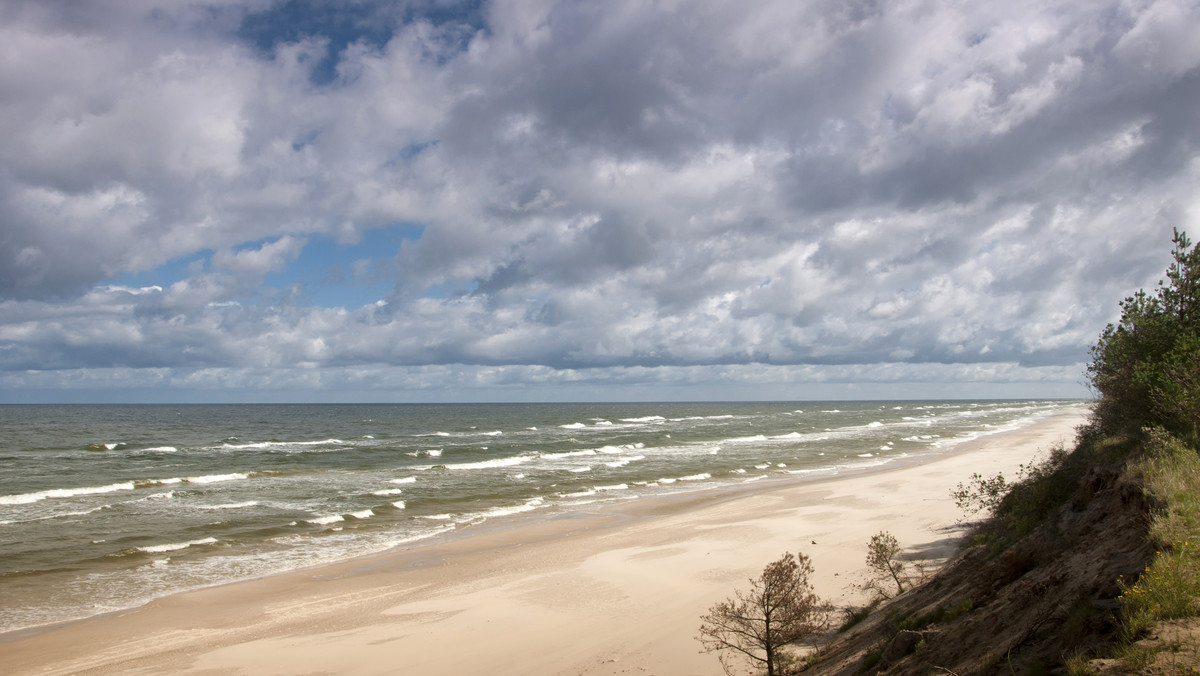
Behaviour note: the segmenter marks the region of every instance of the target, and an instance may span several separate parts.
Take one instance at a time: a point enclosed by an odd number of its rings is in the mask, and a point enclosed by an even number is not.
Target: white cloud
[[[1187,3],[931,3],[916,0],[889,4],[760,2],[744,7],[687,3],[498,3],[485,6],[486,30],[421,20],[396,26],[389,40],[346,44],[327,84],[311,77],[331,42],[314,35],[263,49],[238,38],[238,20],[271,5],[223,2],[208,13],[152,2],[48,11],[38,3],[14,3],[0,21],[0,226],[0,367],[21,370],[146,368],[148,388],[168,369],[190,369],[179,387],[275,387],[264,372],[240,382],[236,370],[310,365],[295,387],[351,387],[357,369],[431,368],[418,379],[482,387],[483,368],[501,368],[507,381],[566,387],[579,368],[603,383],[602,367],[655,382],[671,369],[730,367],[765,379],[806,368],[876,383],[884,372],[919,379],[920,366],[963,365],[966,381],[1017,382],[1019,370],[1076,368],[1121,297],[1162,273],[1172,226],[1195,230],[1200,56],[1191,39],[1200,19]],[[394,270],[393,292],[340,309],[305,305],[302,285],[264,290],[269,273],[315,285],[327,271],[296,272],[305,246],[359,242],[365,231],[399,223],[419,223],[422,235],[347,264],[353,285],[382,270]],[[198,268],[146,291],[131,277],[190,257]]]
[[[289,236],[284,236],[273,242],[265,243],[257,249],[245,249],[234,252],[227,250],[218,251],[212,258],[213,267],[229,270],[233,272],[258,276],[281,270],[298,256],[307,243],[306,239]]]

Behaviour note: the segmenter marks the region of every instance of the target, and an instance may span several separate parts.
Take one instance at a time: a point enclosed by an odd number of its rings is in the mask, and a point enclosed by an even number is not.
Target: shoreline
[[[802,551],[814,559],[816,592],[839,607],[856,601],[850,585],[865,568],[866,543],[875,532],[889,529],[908,553],[936,560],[952,553],[962,531],[949,491],[973,473],[1009,472],[1059,442],[1070,444],[1089,410],[1083,407],[1062,410],[1023,426],[962,442],[943,452],[837,475],[749,484],[645,498],[532,520],[515,519],[463,529],[409,548],[167,596],[131,610],[0,635],[0,660],[14,673],[313,673],[392,673],[402,667],[416,673],[620,673],[625,669],[650,673],[722,674],[715,656],[699,654],[695,634],[701,612],[729,595],[784,551]]]

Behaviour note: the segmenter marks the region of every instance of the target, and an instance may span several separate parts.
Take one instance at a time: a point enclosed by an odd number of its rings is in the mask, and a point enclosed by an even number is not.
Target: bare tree
[[[889,576],[897,587],[896,594],[902,594],[905,590],[905,563],[897,558],[902,550],[896,538],[886,531],[882,531],[872,536],[868,548],[868,552],[866,560],[867,565],[875,571],[874,576],[866,585],[868,589],[873,589],[886,599],[892,597],[884,590],[885,582]]]
[[[698,639],[704,647],[704,652],[720,652],[719,659],[727,674],[732,674],[733,663],[739,658],[758,668],[765,667],[767,676],[776,676],[781,673],[781,648],[825,629],[829,622],[827,609],[812,589],[809,578],[814,570],[810,560],[806,555],[785,553],[781,558],[767,565],[758,579],[750,579],[751,588],[748,592],[736,591],[735,596],[715,605],[703,616]]]

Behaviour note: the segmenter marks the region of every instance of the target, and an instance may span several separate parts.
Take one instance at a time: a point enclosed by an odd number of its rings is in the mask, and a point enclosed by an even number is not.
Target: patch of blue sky
[[[291,289],[301,290],[289,302],[311,305],[355,309],[384,299],[394,287],[397,275],[395,261],[404,240],[418,240],[424,232],[423,226],[410,223],[398,223],[393,225],[366,231],[357,242],[346,244],[326,235],[308,235],[306,244],[298,256],[283,269],[269,273],[253,293],[237,300],[245,304],[260,302],[276,302]],[[158,286],[164,289],[179,281],[213,271],[210,262],[214,252],[206,249],[168,262],[152,270],[124,274],[109,281],[107,285],[132,288]],[[234,252],[258,249],[275,239],[242,243]]]
[[[342,54],[349,45],[359,43],[377,49],[387,44],[400,26],[419,21],[427,21],[437,26],[450,25],[458,29],[443,33],[452,52],[464,50],[475,32],[486,29],[484,0],[356,0],[285,0],[275,2],[265,9],[246,14],[237,30],[237,36],[267,55],[272,55],[277,46],[312,39],[327,41],[325,53],[312,67],[310,78],[315,85],[331,84],[337,77],[337,67]]]
[[[401,150],[398,159],[407,161],[411,160],[430,148],[434,148],[439,145],[440,140],[436,139],[430,141],[410,144]],[[398,164],[396,160],[388,161],[388,165],[393,165]]]
[[[297,300],[317,306],[355,309],[378,301],[386,297],[396,283],[396,257],[403,241],[420,239],[424,229],[420,224],[400,223],[391,226],[365,231],[357,242],[350,244],[340,243],[328,236],[310,236],[307,244],[296,259],[285,270],[269,274],[264,282],[267,287],[287,288],[299,283],[303,285],[303,292]]]
[[[175,283],[201,273],[207,269],[209,259],[214,251],[206,249],[198,251],[186,256],[174,259],[151,270],[127,273],[119,276],[106,283],[115,286],[136,289],[144,287],[158,286],[164,289]]]

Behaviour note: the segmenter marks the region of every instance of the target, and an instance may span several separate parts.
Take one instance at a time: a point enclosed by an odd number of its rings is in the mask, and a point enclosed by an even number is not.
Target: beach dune
[[[949,491],[975,473],[1007,473],[1061,442],[1069,446],[1088,411],[1082,407],[1059,412],[1016,430],[997,433],[955,446],[945,453],[873,470],[826,478],[755,484],[640,500],[554,518],[486,524],[419,547],[311,569],[175,595],[134,610],[42,630],[0,635],[0,664],[8,674],[608,674],[722,675],[716,656],[700,653],[696,636],[700,614],[757,575],[764,565],[784,552],[802,552],[813,558],[816,592],[839,607],[864,601],[852,585],[863,580],[867,541],[882,529],[896,536],[907,554],[937,562],[952,554],[964,530]]]

